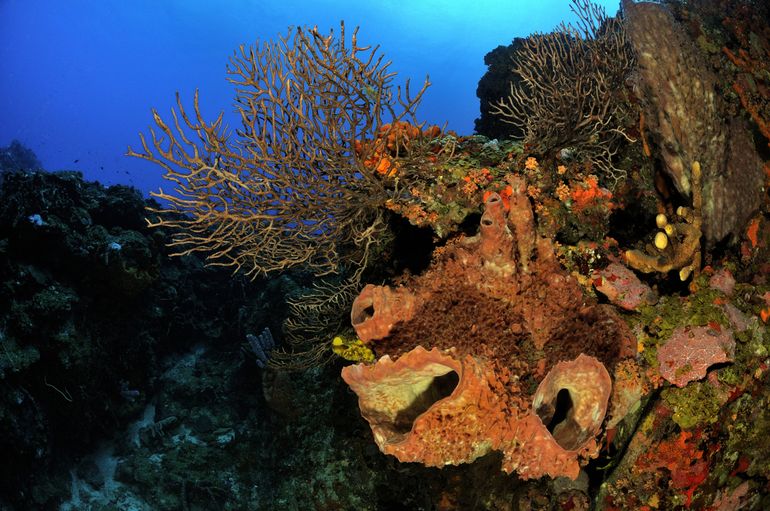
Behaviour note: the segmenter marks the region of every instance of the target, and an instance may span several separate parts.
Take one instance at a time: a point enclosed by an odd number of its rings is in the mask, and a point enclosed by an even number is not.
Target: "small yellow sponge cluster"
[[[369,348],[358,338],[348,338],[340,336],[336,336],[332,341],[332,350],[338,355],[347,360],[357,362],[372,362],[376,359],[373,351]]]

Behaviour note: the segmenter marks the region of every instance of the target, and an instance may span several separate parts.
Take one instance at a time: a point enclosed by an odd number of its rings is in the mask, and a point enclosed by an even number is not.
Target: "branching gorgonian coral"
[[[317,29],[293,29],[277,40],[240,48],[231,59],[228,78],[236,87],[236,105],[242,124],[233,134],[225,129],[221,115],[211,123],[203,120],[195,92],[193,116],[187,113],[177,95],[178,112],[172,110],[173,122],[168,123],[154,110],[154,119],[160,131],[150,130],[150,142],[142,136],[142,152],[129,150],[127,154],[154,162],[165,169],[164,178],[174,184],[174,191],[153,194],[168,205],[152,211],[158,215],[149,225],[174,227],[172,243],[179,255],[203,252],[211,265],[228,266],[254,277],[301,265],[319,276],[364,266],[384,227],[381,205],[394,194],[394,185],[375,172],[371,162],[374,145],[355,142],[373,139],[386,126],[397,126],[397,121],[411,119],[428,82],[411,98],[408,89],[393,86],[394,74],[376,47],[358,46],[356,32],[347,41],[343,23],[339,34],[322,35]]]
[[[236,90],[236,105],[242,125],[233,135],[224,127],[222,113],[213,123],[203,120],[196,91],[193,115],[187,114],[177,94],[178,111],[172,111],[173,123],[166,122],[153,110],[158,132],[150,129],[150,141],[141,135],[142,152],[128,151],[129,155],[152,161],[165,169],[164,178],[174,184],[174,191],[154,193],[166,206],[150,210],[157,215],[148,224],[171,227],[176,255],[205,253],[209,264],[240,270],[253,278],[297,266],[327,280],[317,280],[311,292],[291,299],[284,344],[273,352],[270,364],[294,369],[322,363],[332,328],[339,324],[359,286],[363,270],[389,237],[384,219],[386,200],[399,196],[399,180],[379,170],[392,164],[375,140],[394,140],[395,147],[420,148],[420,143],[400,142],[405,124],[413,123],[416,107],[429,84],[427,80],[413,98],[407,81],[403,90],[392,83],[395,75],[376,47],[358,46],[356,29],[348,40],[342,23],[339,35],[323,35],[316,29],[291,29],[283,38],[240,48],[231,59],[228,72]],[[407,150],[398,155],[406,165],[411,158],[419,158],[419,150]]]
[[[608,17],[602,7],[587,0],[573,0],[572,8],[579,20],[577,26],[562,23],[554,32],[547,34],[535,34],[525,39],[513,58],[513,72],[521,78],[511,82],[510,96],[500,100],[491,110],[502,119],[522,129],[525,134],[524,142],[537,153],[544,154],[568,149],[579,157],[591,160],[611,183],[622,177],[622,173],[612,165],[612,159],[622,138],[625,112],[624,101],[619,91],[623,90],[625,80],[634,63],[634,55],[626,36],[621,19]]]

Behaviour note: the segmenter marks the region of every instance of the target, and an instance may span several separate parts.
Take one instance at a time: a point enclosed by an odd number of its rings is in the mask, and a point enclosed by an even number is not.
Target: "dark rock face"
[[[26,147],[17,140],[13,140],[7,147],[0,147],[0,171],[9,171],[20,170],[25,171],[42,169],[42,165],[32,150]]]
[[[265,316],[249,304],[272,302],[252,299],[263,284],[245,282],[226,271],[206,269],[198,258],[169,258],[165,231],[145,227],[144,210],[147,203],[136,189],[124,186],[107,187],[87,182],[76,172],[25,171],[6,171],[0,193],[0,450],[4,457],[0,469],[0,508],[4,501],[21,509],[46,508],[68,496],[69,486],[66,466],[136,418],[153,392],[162,359],[176,352],[189,350],[192,343],[229,344],[238,364],[239,348],[247,330],[257,332]]]
[[[512,72],[513,60],[516,50],[521,46],[521,38],[517,38],[508,46],[499,46],[485,55],[484,62],[488,68],[487,72],[480,78],[476,93],[480,101],[480,117],[475,120],[475,132],[491,139],[503,140],[510,138],[522,138],[524,134],[522,130],[512,124],[506,123],[490,113],[490,106],[510,94],[511,83],[518,77]]]

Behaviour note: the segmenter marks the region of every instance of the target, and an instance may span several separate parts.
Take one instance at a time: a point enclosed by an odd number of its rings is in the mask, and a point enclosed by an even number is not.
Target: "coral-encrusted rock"
[[[715,364],[732,361],[735,347],[735,342],[731,332],[726,329],[715,329],[708,326],[697,326],[693,327],[681,327],[674,330],[671,337],[663,346],[658,349],[659,372],[663,378],[679,387],[683,387],[690,382],[703,378],[706,374],[709,367]]]
[[[741,311],[731,303],[725,303],[722,307],[728,319],[733,330],[737,332],[742,332],[748,329],[751,323],[748,317]],[[755,317],[753,321],[757,321]]]
[[[612,406],[609,413],[609,418],[606,425],[607,430],[614,428],[630,413],[639,407],[642,397],[649,392],[649,387],[648,382],[641,368],[632,357],[621,362],[617,365],[613,374],[614,378],[613,393],[611,397]]]
[[[606,412],[612,384],[608,372],[620,360],[635,354],[636,340],[626,324],[609,305],[598,305],[558,263],[551,241],[537,235],[523,179],[512,177],[509,212],[498,194],[489,194],[478,235],[454,240],[438,251],[431,267],[421,275],[407,278],[399,288],[367,286],[353,305],[352,319],[358,334],[383,356],[375,365],[358,365],[343,369],[343,378],[358,395],[363,416],[369,421],[380,449],[403,460],[437,466],[469,462],[494,449],[503,452],[503,470],[528,478],[565,476],[577,478],[580,462],[597,454],[595,439]]]
[[[763,176],[762,163],[745,120],[730,117],[729,110],[721,99],[719,80],[704,60],[697,47],[677,22],[665,3],[622,0],[627,35],[637,54],[638,64],[634,79],[645,99],[645,117],[650,136],[657,146],[663,169],[683,196],[692,196],[692,164],[697,160],[702,168],[703,202],[703,235],[707,248],[724,239],[737,240],[746,224],[762,203]]]
[[[733,294],[736,283],[736,281],[730,270],[723,268],[714,273],[709,280],[709,287],[710,287],[723,293],[727,296],[731,296]]]

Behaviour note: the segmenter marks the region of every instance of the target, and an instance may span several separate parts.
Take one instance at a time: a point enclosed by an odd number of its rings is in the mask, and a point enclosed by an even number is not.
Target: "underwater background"
[[[759,0],[473,2],[247,1],[28,2],[0,0],[0,396],[0,510],[715,510],[770,509],[770,221],[770,4]]]
[[[228,59],[240,45],[275,38],[291,26],[316,26],[323,31],[336,28],[343,19],[350,30],[360,25],[360,39],[365,44],[380,45],[402,81],[409,78],[419,83],[430,74],[432,85],[420,108],[425,120],[464,133],[471,133],[479,110],[474,91],[485,69],[482,57],[494,47],[509,44],[513,37],[551,30],[562,21],[575,19],[566,3],[558,0],[519,4],[499,1],[482,1],[469,8],[465,3],[428,0],[404,5],[400,2],[302,1],[153,2],[27,2],[7,0],[0,4],[0,57],[4,63],[0,84],[1,140],[4,145],[15,139],[34,150],[46,170],[81,170],[86,178],[109,184],[131,184],[146,192],[161,185],[160,174],[149,165],[124,157],[126,145],[136,142],[136,134],[151,124],[150,107],[165,113],[172,108],[176,91],[187,100],[200,88],[206,115],[213,117],[223,110],[229,122],[238,122],[233,110],[233,88],[226,80],[225,69]],[[614,13],[617,2],[605,1],[600,3]]]

